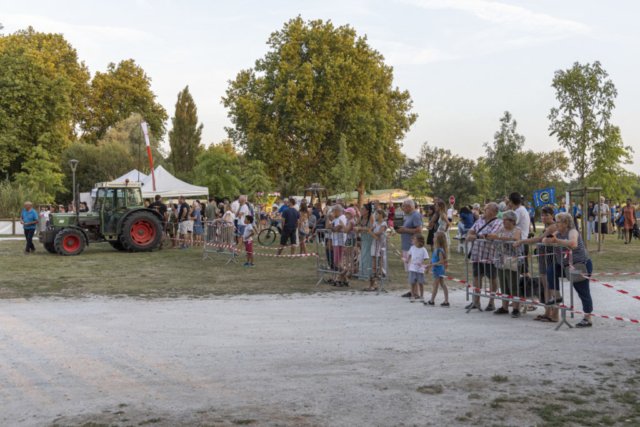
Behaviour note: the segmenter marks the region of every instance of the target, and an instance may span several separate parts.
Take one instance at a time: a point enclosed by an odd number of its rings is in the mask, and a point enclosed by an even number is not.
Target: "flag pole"
[[[140,178],[141,160],[141,145],[143,137],[143,131],[141,126],[141,136],[139,142],[139,150],[138,169],[138,180],[136,181],[140,182]],[[141,122],[142,120],[142,114],[141,116]]]
[[[154,171],[152,155],[150,144],[149,135],[149,130],[148,125],[143,119],[141,114],[141,128],[143,132],[148,155],[149,159],[152,178],[153,187],[153,191],[156,191],[155,175]]]

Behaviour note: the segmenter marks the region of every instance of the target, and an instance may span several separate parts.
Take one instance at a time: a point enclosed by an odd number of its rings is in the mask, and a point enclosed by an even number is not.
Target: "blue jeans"
[[[29,252],[31,249],[35,250],[35,246],[34,246],[32,241],[34,234],[36,230],[35,228],[31,229],[24,229],[24,233],[26,240],[26,247],[25,252]]]
[[[595,237],[596,228],[595,230],[595,221],[588,221],[588,241],[592,240],[591,239],[591,234],[593,233]]]
[[[584,281],[572,284],[582,302],[583,310],[586,313],[591,313],[593,310],[593,302],[590,293],[589,280],[582,280]],[[566,277],[564,269],[560,264],[553,264],[548,266],[546,272],[548,290],[559,290],[559,282],[561,277]],[[586,265],[588,275],[592,274],[593,268],[592,261],[588,258]]]

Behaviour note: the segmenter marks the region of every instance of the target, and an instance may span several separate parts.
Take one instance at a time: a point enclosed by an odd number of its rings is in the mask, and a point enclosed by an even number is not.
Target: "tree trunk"
[[[358,206],[362,206],[363,202],[364,192],[365,188],[364,179],[365,178],[361,177],[359,186],[357,188],[358,194],[358,198],[357,202]]]

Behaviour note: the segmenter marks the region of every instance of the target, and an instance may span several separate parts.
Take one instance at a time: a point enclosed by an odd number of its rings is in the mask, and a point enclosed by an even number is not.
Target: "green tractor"
[[[48,252],[68,256],[79,255],[90,242],[109,242],[113,248],[123,251],[134,252],[151,251],[162,243],[164,218],[157,211],[144,207],[140,183],[132,183],[128,182],[105,182],[96,184],[96,190],[91,211],[82,213],[66,213],[50,214],[48,229],[40,233],[39,238]]]

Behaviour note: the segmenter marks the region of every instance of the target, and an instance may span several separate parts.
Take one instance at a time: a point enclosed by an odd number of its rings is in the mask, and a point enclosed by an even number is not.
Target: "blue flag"
[[[555,204],[555,187],[548,188],[539,190],[533,192],[534,198],[534,202],[537,207]]]

